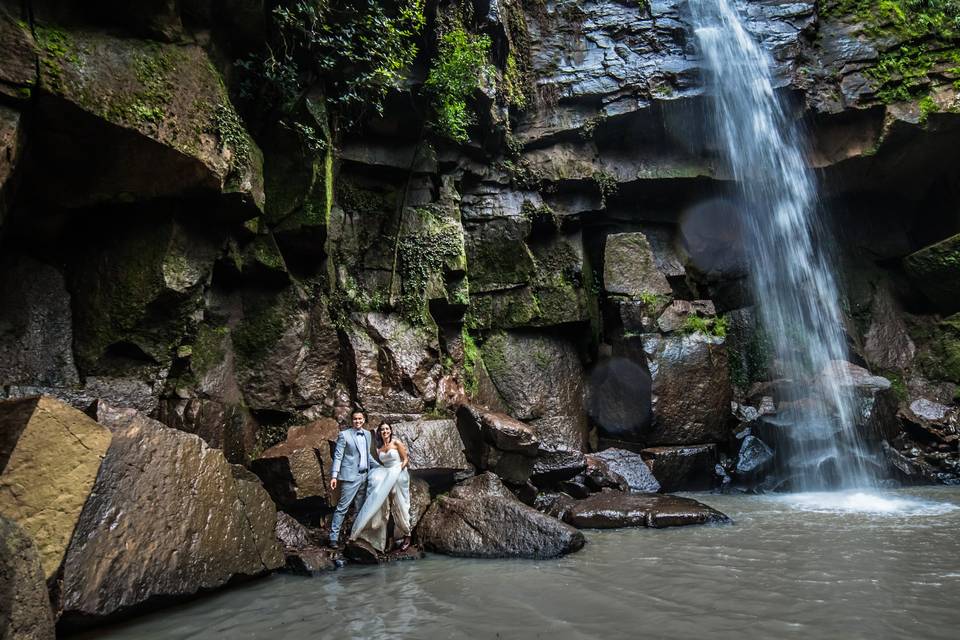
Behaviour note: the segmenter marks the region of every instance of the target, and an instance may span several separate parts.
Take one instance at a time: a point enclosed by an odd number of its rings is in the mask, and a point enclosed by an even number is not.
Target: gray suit
[[[361,450],[356,429],[348,428],[339,433],[333,458],[332,477],[338,479],[341,492],[331,525],[330,538],[332,544],[337,544],[341,526],[352,504],[357,501],[358,509],[362,507],[366,494],[367,472],[379,465],[374,444],[374,434],[364,430],[367,470],[361,470],[362,463]]]

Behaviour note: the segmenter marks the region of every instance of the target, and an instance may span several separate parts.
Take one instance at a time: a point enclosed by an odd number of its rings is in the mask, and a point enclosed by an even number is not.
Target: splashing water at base
[[[771,498],[794,510],[826,514],[863,514],[875,516],[906,517],[929,516],[940,516],[960,509],[957,505],[945,502],[936,502],[873,492],[853,491],[839,491],[837,492],[809,492],[776,496]]]
[[[731,0],[694,0],[690,5],[695,34],[710,74],[715,108],[714,119],[720,146],[736,182],[743,225],[747,263],[760,316],[773,348],[780,387],[778,402],[785,409],[777,418],[786,417],[777,444],[781,476],[789,489],[805,491],[841,488],[877,486],[876,456],[865,445],[858,429],[859,406],[847,368],[835,364],[848,360],[837,288],[822,242],[823,236],[817,214],[817,197],[814,182],[804,162],[803,141],[775,92],[769,56],[745,28]]]

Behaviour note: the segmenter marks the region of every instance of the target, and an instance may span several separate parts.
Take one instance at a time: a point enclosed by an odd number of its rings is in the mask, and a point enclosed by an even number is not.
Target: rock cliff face
[[[494,471],[529,505],[558,487],[585,494],[620,481],[594,481],[585,453],[613,448],[639,454],[667,490],[709,487],[737,469],[739,450],[767,451],[739,430],[777,412],[777,381],[744,270],[736,211],[725,197],[730,181],[713,138],[701,61],[682,0],[430,0],[403,88],[386,94],[382,116],[369,109],[348,125],[335,84],[310,83],[281,116],[260,113],[247,71],[278,25],[272,3],[201,0],[161,2],[137,11],[103,0],[82,11],[57,0],[0,0],[0,397],[52,396],[83,410],[96,400],[138,411],[201,438],[236,464],[251,464],[286,507],[310,499],[326,506],[327,431],[307,443],[291,426],[342,423],[358,404],[373,421],[396,423],[414,446],[416,473]],[[960,384],[960,321],[953,282],[960,280],[960,164],[949,160],[960,142],[960,21],[946,9],[842,0],[743,0],[749,30],[771,51],[781,92],[810,138],[809,155],[836,241],[852,360],[891,381],[873,415],[897,474],[924,481],[958,481],[956,398]],[[489,38],[476,86],[466,93],[466,140],[443,135],[428,75],[444,61],[443,33]],[[126,606],[121,594],[108,602],[77,590],[66,608],[92,614]],[[88,569],[67,557],[74,578]],[[479,408],[453,417],[466,401]]]

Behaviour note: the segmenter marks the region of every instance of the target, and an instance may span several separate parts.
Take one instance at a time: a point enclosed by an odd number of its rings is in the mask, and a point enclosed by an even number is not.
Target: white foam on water
[[[864,514],[878,516],[937,516],[956,511],[960,506],[951,503],[937,502],[866,491],[843,491],[841,492],[808,492],[775,496],[775,500],[795,510],[815,513],[838,514]]]

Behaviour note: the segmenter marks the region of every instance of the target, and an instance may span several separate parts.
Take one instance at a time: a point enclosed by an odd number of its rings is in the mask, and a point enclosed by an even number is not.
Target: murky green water
[[[273,640],[327,637],[388,638],[871,638],[960,638],[960,489],[926,488],[884,493],[883,498],[858,496],[694,496],[734,517],[737,525],[726,527],[588,532],[588,546],[577,554],[553,561],[487,561],[454,559],[433,555],[422,561],[379,568],[349,568],[318,578],[275,576],[94,634],[111,640],[169,638],[260,638]]]

